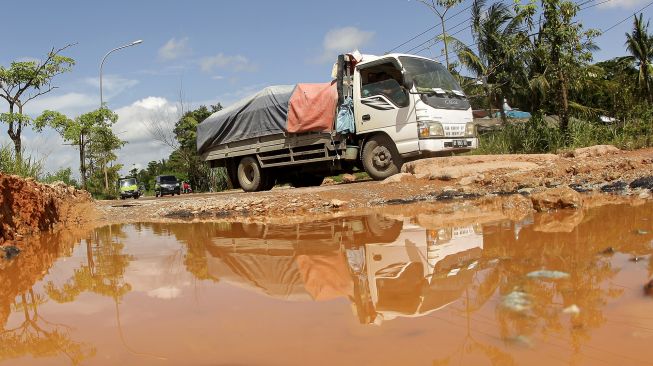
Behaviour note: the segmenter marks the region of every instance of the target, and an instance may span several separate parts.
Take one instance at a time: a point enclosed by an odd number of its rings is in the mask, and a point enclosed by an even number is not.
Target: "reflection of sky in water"
[[[157,364],[162,356],[173,364],[239,363],[244,364],[432,364],[453,357],[465,364],[486,364],[489,359],[528,364],[609,363],[627,360],[637,364],[653,354],[647,345],[653,337],[653,319],[649,314],[652,299],[642,296],[642,286],[653,273],[653,259],[631,262],[630,257],[651,255],[653,204],[636,207],[610,206],[589,210],[535,216],[518,223],[496,219],[490,214],[456,220],[455,216],[427,212],[404,218],[379,214],[294,225],[269,225],[213,223],[115,225],[94,231],[73,248],[74,237],[42,238],[43,250],[23,252],[20,257],[0,268],[0,281],[6,318],[2,340],[7,344],[30,342],[35,348],[21,348],[19,353],[0,352],[0,359],[12,364],[30,364],[29,355],[64,364],[85,359],[92,364],[126,363]],[[35,338],[15,337],[24,326]],[[601,254],[607,246],[615,248],[615,255]]]

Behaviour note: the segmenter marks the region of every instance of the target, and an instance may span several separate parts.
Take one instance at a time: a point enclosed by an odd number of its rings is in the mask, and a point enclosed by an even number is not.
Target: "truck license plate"
[[[454,147],[467,147],[467,141],[465,140],[453,140],[452,145]]]

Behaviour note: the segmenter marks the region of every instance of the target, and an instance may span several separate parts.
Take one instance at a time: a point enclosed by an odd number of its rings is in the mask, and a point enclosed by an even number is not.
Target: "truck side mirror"
[[[403,82],[403,86],[409,91],[413,88],[414,84],[413,78],[407,75],[404,75]]]

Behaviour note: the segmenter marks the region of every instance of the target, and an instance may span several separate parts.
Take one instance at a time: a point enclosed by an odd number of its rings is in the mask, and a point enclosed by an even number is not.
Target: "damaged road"
[[[114,201],[101,201],[97,203],[99,223],[123,223],[144,221],[211,220],[278,222],[298,222],[325,216],[391,205],[401,205],[422,202],[440,202],[445,205],[471,199],[481,205],[500,196],[514,196],[507,205],[515,205],[525,212],[553,210],[563,208],[578,208],[589,205],[593,206],[618,201],[650,199],[653,186],[653,149],[622,151],[612,146],[593,146],[558,155],[547,154],[483,156],[461,156],[425,159],[406,163],[400,173],[381,182],[367,181],[344,184],[331,184],[308,188],[277,187],[267,192],[246,193],[236,190],[212,194],[195,194],[163,199],[147,199],[125,205],[118,204]]]

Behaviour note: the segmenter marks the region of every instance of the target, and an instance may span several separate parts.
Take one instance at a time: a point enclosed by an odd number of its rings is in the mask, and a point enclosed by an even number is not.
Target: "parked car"
[[[175,196],[175,194],[180,195],[181,193],[180,183],[175,176],[167,175],[161,175],[156,177],[155,182],[155,197],[163,196],[167,194]]]
[[[138,199],[143,193],[139,190],[138,185],[138,181],[134,178],[124,178],[119,180],[119,185],[120,197],[121,199],[130,198]]]

